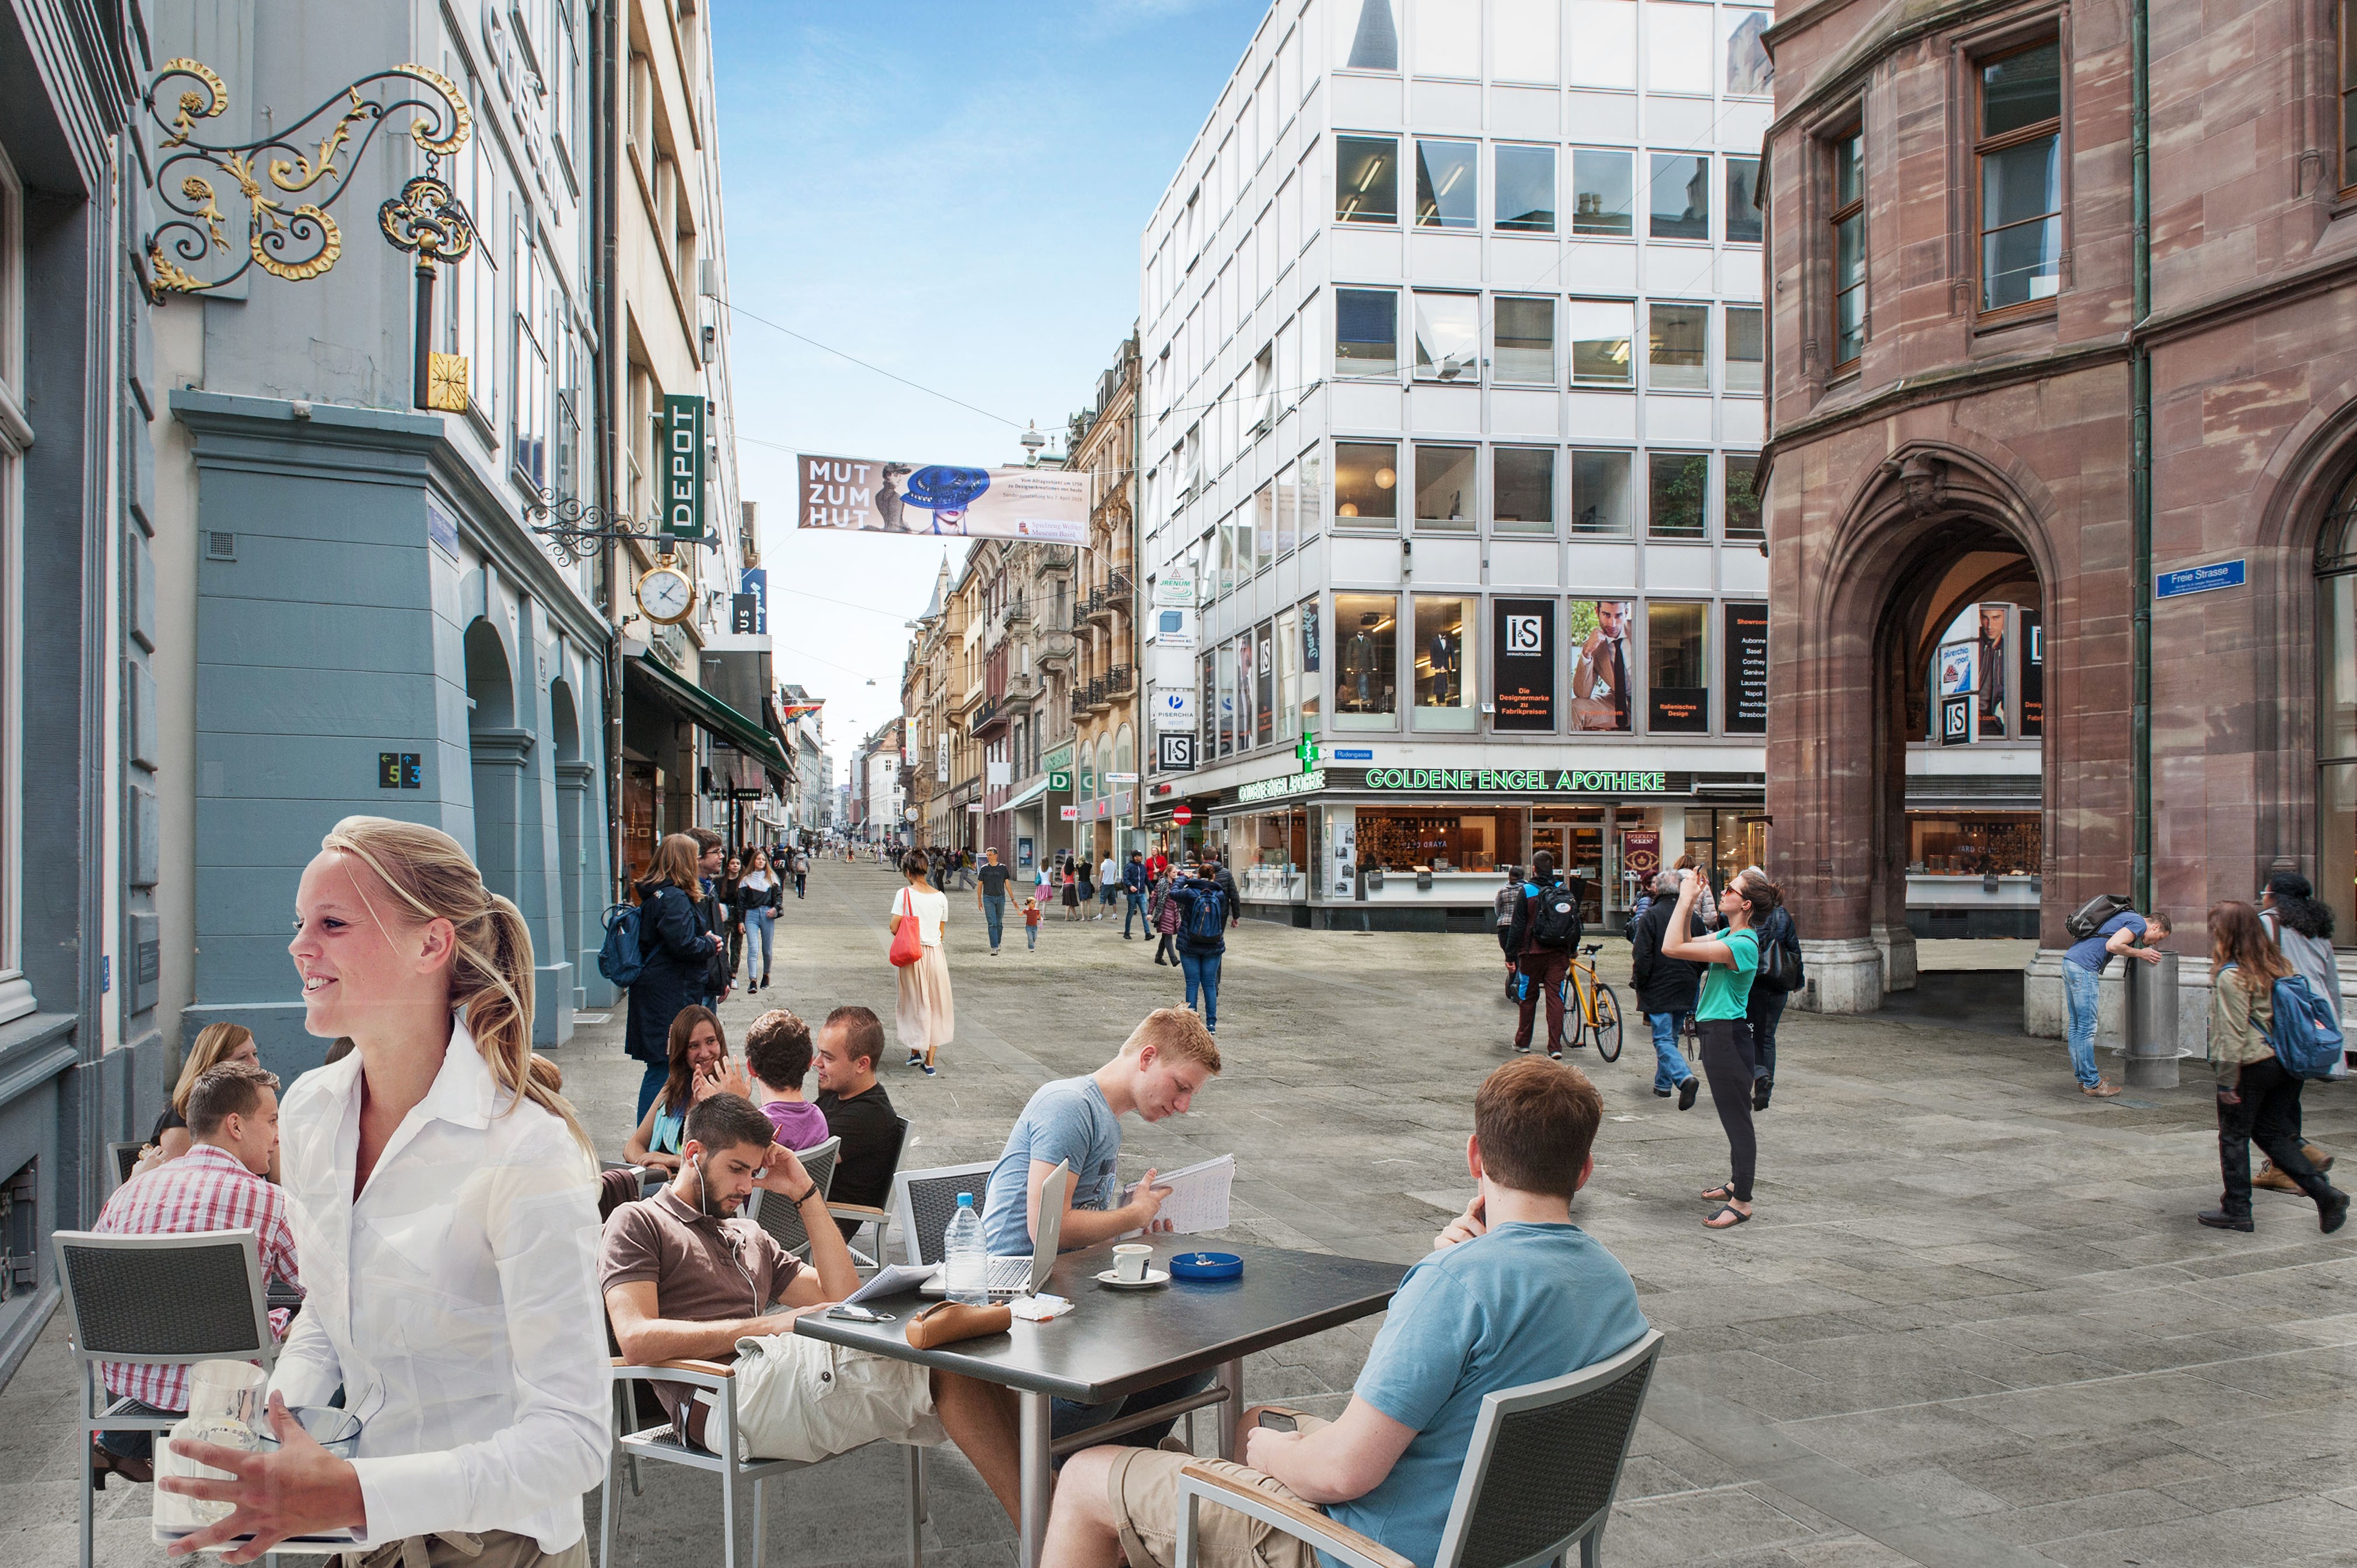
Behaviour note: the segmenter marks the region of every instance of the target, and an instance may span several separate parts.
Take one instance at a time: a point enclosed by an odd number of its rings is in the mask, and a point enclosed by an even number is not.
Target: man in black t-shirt
[[[899,1122],[888,1094],[876,1077],[876,1064],[884,1047],[884,1031],[877,1015],[866,1006],[839,1006],[830,1013],[814,1037],[813,1063],[821,1090],[814,1102],[841,1143],[829,1197],[832,1202],[883,1208],[888,1201],[901,1136]],[[838,1225],[848,1241],[860,1222],[838,1219]]]
[[[1010,870],[999,864],[997,849],[986,850],[986,862],[978,874],[977,891],[977,907],[985,914],[991,954],[996,957],[1000,946],[1006,899],[1006,888],[1012,874]]]

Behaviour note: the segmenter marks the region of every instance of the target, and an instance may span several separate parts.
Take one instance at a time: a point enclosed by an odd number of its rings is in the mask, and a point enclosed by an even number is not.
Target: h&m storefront
[[[1586,920],[1591,930],[1619,929],[1645,877],[1689,854],[1717,881],[1768,856],[1761,776],[1617,768],[1524,765],[1501,768],[1328,768],[1276,773],[1194,802],[1205,846],[1222,854],[1236,878],[1246,915],[1316,928],[1487,931],[1505,866],[1524,869],[1542,849],[1586,887]]]

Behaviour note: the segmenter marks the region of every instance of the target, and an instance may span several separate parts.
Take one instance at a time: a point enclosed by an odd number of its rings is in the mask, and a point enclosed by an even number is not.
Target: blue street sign
[[[2156,581],[2156,597],[2166,598],[2217,589],[2244,586],[2246,581],[2246,560],[2234,560],[2159,574]]]
[[[1349,748],[1336,747],[1332,755],[1337,761],[1372,761],[1373,757],[1372,748]]]

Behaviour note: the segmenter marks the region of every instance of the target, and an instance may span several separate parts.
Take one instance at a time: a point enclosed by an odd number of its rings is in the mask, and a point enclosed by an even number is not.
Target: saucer
[[[1135,1281],[1121,1281],[1114,1270],[1103,1271],[1093,1276],[1098,1283],[1111,1288],[1125,1290],[1140,1290],[1167,1284],[1172,1276],[1166,1271],[1149,1268],[1142,1279]]]

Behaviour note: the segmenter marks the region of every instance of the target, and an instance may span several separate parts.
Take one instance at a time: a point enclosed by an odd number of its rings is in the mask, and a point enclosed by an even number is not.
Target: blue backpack
[[[644,970],[645,961],[640,940],[640,908],[624,903],[608,908],[603,918],[605,935],[597,959],[598,972],[608,983],[625,989],[634,984]]]
[[[2272,992],[2272,1016],[2266,1036],[2284,1069],[2297,1079],[2329,1079],[2342,1058],[2345,1041],[2328,1007],[2302,977],[2295,973],[2275,981]]]
[[[1216,886],[1190,890],[1193,895],[1189,901],[1183,933],[1190,946],[1210,947],[1222,943],[1225,921],[1224,897]]]

